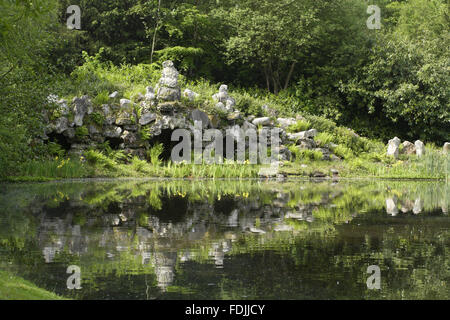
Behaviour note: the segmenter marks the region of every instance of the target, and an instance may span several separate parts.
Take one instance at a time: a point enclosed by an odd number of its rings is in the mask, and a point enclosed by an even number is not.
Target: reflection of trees
[[[442,209],[444,215],[448,210],[449,196],[448,185],[433,183],[366,182],[346,184],[291,182],[281,184],[252,182],[190,182],[176,181],[165,183],[141,181],[92,183],[89,185],[78,183],[57,185],[49,184],[24,186],[25,192],[13,184],[0,195],[1,212],[0,237],[2,246],[10,247],[13,258],[25,254],[26,239],[33,239],[42,254],[41,261],[71,264],[76,260],[87,278],[84,287],[98,290],[96,278],[105,276],[152,275],[144,281],[149,281],[163,292],[181,290],[177,276],[186,263],[207,264],[226,270],[227,257],[241,258],[247,255],[256,256],[267,250],[274,250],[287,257],[312,281],[324,281],[317,276],[325,278],[347,273],[356,280],[348,288],[357,298],[365,295],[370,298],[372,293],[364,291],[364,268],[370,263],[379,265],[392,276],[390,283],[405,281],[411,297],[447,296],[440,283],[448,274],[449,261],[445,257],[448,245],[448,232],[433,232],[437,226],[429,221],[414,220],[414,214],[428,215]],[[255,282],[249,291],[230,275],[221,281],[222,289],[244,292],[258,291],[273,274],[268,272],[266,279],[259,284]],[[376,230],[376,236],[364,234],[374,221],[393,221],[408,216],[408,226],[401,224],[392,231],[384,229]],[[336,241],[348,232],[361,239],[353,249],[343,240],[340,251],[336,251]],[[187,203],[184,212],[172,218],[167,214],[167,204]],[[338,296],[341,288],[328,287],[328,292]],[[401,297],[402,292],[390,289],[391,298]],[[303,270],[308,264],[317,265],[316,269]],[[362,225],[359,232],[354,226],[355,221]],[[286,268],[272,261],[274,268]],[[430,233],[440,239],[429,238]],[[383,211],[393,215],[389,218]],[[321,268],[326,275],[318,273]]]

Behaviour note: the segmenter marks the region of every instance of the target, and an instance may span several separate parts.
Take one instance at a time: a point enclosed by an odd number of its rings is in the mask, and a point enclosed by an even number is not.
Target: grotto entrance
[[[171,141],[172,134],[174,130],[168,129],[163,129],[165,130],[161,130],[161,134],[157,136],[156,136],[149,140],[150,144],[150,148],[159,143],[163,145],[164,149],[160,157],[163,161],[167,161],[171,159],[171,156],[172,150],[179,142],[175,141]]]
[[[62,149],[66,151],[66,152],[70,150],[71,146],[71,144],[66,137],[62,134],[59,134],[54,132],[48,134],[48,138],[47,143],[51,142],[56,143],[61,146]]]

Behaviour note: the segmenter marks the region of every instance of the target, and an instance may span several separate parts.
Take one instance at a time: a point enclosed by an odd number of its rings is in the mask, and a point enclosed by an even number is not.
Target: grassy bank
[[[12,182],[35,181],[46,181],[77,178],[99,178],[106,177],[110,178],[131,177],[190,178],[208,178],[212,179],[231,178],[257,178],[262,165],[257,165],[230,163],[221,165],[211,165],[177,164],[170,162],[160,162],[153,164],[135,157],[124,161],[117,161],[98,151],[87,152],[86,158],[78,159],[56,159],[44,161],[31,161],[23,164],[18,170],[18,174],[5,179]],[[450,172],[450,157],[435,152],[431,152],[420,159],[414,156],[405,156],[398,160],[388,158],[371,160],[364,157],[353,157],[339,161],[326,161],[318,159],[297,158],[292,162],[285,161],[279,169],[279,173],[283,174],[288,177],[298,177],[333,176],[332,170],[338,170],[338,177],[351,178],[369,178],[416,179],[425,179],[448,180],[448,172]]]
[[[61,300],[66,298],[57,295],[44,289],[39,288],[30,282],[25,280],[10,273],[5,271],[0,271],[0,300]]]

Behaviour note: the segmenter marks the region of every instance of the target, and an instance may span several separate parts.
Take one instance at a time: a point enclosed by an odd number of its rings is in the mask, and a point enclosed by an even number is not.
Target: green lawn
[[[0,269],[0,300],[62,300],[67,298],[59,296],[44,289],[39,288],[30,282],[23,279],[19,277],[15,276],[8,272],[2,271]]]

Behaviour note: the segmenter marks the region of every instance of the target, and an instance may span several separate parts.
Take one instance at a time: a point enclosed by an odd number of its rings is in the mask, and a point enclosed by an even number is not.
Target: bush
[[[305,131],[311,128],[311,123],[307,120],[298,120],[296,124],[292,125],[287,128],[287,131],[292,133]]]
[[[103,104],[107,104],[109,101],[109,92],[105,90],[101,92],[97,94],[97,95],[92,101],[95,106],[99,106]]]
[[[90,134],[89,133],[88,129],[84,126],[80,127],[77,127],[75,130],[75,134],[78,139],[81,139],[86,136]]]
[[[155,166],[159,166],[161,162],[160,157],[163,151],[164,151],[164,147],[162,143],[157,143],[149,150],[147,154],[150,159],[151,163]]]
[[[347,147],[343,145],[338,145],[333,151],[335,155],[336,155],[341,158],[346,159],[350,159],[353,157],[353,153],[352,150]]]
[[[145,169],[147,165],[147,162],[143,160],[140,160],[137,156],[133,157],[131,161],[131,165],[134,170],[138,172],[143,172],[147,171]]]
[[[110,169],[110,170],[115,168],[117,164],[116,163],[115,161],[109,158],[102,153],[98,151],[93,150],[89,150],[85,152],[84,151],[84,156],[88,164],[95,166],[99,166],[103,168]]]

